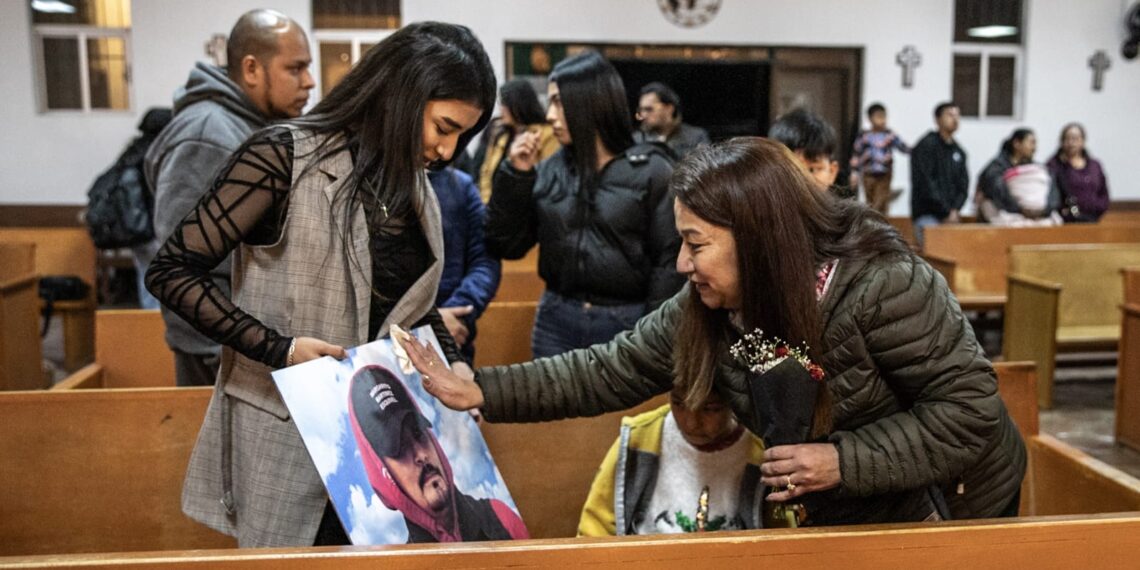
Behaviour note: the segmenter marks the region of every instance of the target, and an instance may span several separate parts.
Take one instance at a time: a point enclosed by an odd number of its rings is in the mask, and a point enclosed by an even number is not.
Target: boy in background
[[[862,130],[854,143],[850,162],[851,170],[850,185],[852,189],[858,188],[859,177],[861,173],[866,200],[871,207],[885,216],[888,212],[890,202],[893,158],[893,151],[898,150],[904,153],[910,153],[909,149],[899,136],[887,127],[887,114],[884,106],[878,102],[868,106],[867,114],[871,125],[871,130]]]
[[[804,109],[796,109],[781,116],[770,127],[768,137],[785,145],[801,160],[821,191],[830,190],[842,198],[853,197],[853,193],[848,188],[835,185],[839,169],[839,164],[835,157],[837,138],[834,128],[821,117]]]

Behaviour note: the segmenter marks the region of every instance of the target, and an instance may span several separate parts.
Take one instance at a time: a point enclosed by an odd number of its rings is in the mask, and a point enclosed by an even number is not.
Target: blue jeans
[[[534,358],[557,355],[572,350],[610,341],[617,334],[632,327],[646,311],[646,303],[609,306],[600,306],[565,297],[546,290],[540,301],[532,334],[532,351]]]
[[[916,240],[920,250],[924,247],[924,237],[923,232],[925,227],[940,225],[943,220],[935,216],[927,214],[920,216],[913,221],[913,226]]]

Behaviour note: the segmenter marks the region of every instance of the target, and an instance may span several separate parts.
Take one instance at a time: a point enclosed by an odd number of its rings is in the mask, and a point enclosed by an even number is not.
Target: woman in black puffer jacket
[[[807,508],[807,525],[1015,516],[1026,463],[1026,449],[998,394],[995,375],[943,278],[908,250],[895,231],[866,206],[815,191],[805,172],[786,149],[766,139],[741,138],[693,152],[679,165],[670,185],[676,194],[676,221],[683,240],[676,267],[688,276],[689,287],[612,342],[521,365],[479,369],[471,379],[451,374],[418,349],[413,359],[426,376],[425,387],[448,405],[460,409],[480,407],[487,421],[543,421],[623,410],[679,384],[698,402],[717,389],[748,429],[762,435],[771,418],[758,417],[748,387],[748,371],[727,350],[745,332],[759,328],[796,346],[807,345],[807,354],[826,371],[824,397],[816,402],[812,443],[772,446],[765,453],[763,483],[777,489],[769,500],[802,502]]]
[[[531,347],[536,358],[608,341],[678,291],[683,281],[672,269],[680,242],[673,224],[672,196],[667,187],[673,164],[666,146],[649,143],[634,144],[625,88],[615,69],[597,53],[591,51],[567,59],[556,66],[549,79],[547,119],[563,149],[536,166],[541,140],[536,132],[518,135],[494,177],[486,230],[487,249],[494,256],[518,260],[538,243],[539,249],[539,274],[547,286],[537,311]]]

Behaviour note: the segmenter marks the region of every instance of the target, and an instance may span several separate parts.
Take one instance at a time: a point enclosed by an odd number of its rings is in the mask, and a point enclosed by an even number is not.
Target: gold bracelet
[[[288,352],[287,357],[287,367],[294,365],[294,354],[296,346],[296,337],[294,337],[291,342]]]

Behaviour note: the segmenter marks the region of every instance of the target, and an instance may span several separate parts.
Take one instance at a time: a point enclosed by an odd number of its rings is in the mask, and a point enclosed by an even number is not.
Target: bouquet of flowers
[[[817,397],[823,386],[824,370],[807,357],[807,347],[793,347],[775,337],[765,337],[764,332],[758,329],[745,335],[729,349],[732,356],[749,370],[748,384],[755,416],[765,445],[769,447],[809,442]],[[800,504],[777,504],[768,518],[787,526],[795,527],[804,521],[806,513]]]

